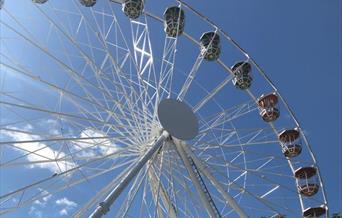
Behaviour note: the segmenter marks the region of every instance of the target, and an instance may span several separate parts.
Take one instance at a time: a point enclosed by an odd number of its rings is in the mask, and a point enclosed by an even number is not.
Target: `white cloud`
[[[41,195],[45,195],[44,197],[39,200],[35,200],[34,203],[35,204],[39,205],[43,207],[45,207],[45,206],[47,202],[51,197],[51,195],[48,191],[40,189],[38,190],[41,191]]]
[[[76,202],[72,201],[65,197],[57,200],[56,199],[56,204],[63,207],[59,212],[60,216],[64,216],[68,215],[69,211],[77,207],[79,205]]]
[[[59,124],[58,120],[54,119],[46,119],[48,120],[43,120],[43,121],[39,123],[41,127],[47,129],[50,135],[58,135],[62,134],[60,132],[60,122]]]
[[[27,154],[26,159],[31,162],[37,162],[28,166],[31,168],[40,168],[47,169],[54,173],[62,172],[72,168],[77,167],[75,163],[68,161],[52,161],[63,157],[67,155],[58,149],[54,149],[48,146],[48,143],[34,142],[27,143],[16,143],[12,146],[22,154]],[[116,152],[119,148],[110,141],[112,140],[105,138],[109,136],[102,131],[91,128],[86,128],[77,136],[81,138],[98,137],[104,137],[99,139],[89,139],[79,140],[68,143],[70,150],[73,152],[77,151],[74,157],[93,157],[101,155],[107,155]],[[14,141],[31,141],[45,139],[41,136],[18,131],[3,130],[2,132],[4,137],[8,137]],[[11,127],[15,130],[22,130],[30,132],[34,132],[36,130],[31,125],[27,125],[19,128],[17,127]],[[44,122],[47,128],[56,122],[52,120],[48,120]],[[43,161],[50,161],[51,162],[45,162]]]
[[[59,153],[48,146],[47,144],[38,142],[30,142],[28,143],[18,143],[14,144],[17,150],[23,154],[31,153],[26,157],[28,161],[33,162],[45,161],[50,160],[55,160],[58,153],[58,157],[62,157],[66,154],[62,152]],[[54,173],[67,170],[71,168],[75,167],[75,164],[67,161],[59,161],[57,162],[46,162],[36,163],[29,166],[32,168],[37,167],[47,169]],[[43,139],[40,136],[21,132],[9,131],[3,130],[2,133],[6,136],[10,138],[14,141],[31,141]],[[33,128],[29,124],[23,128],[20,129],[26,131],[31,131]],[[13,129],[20,130],[17,128],[11,128]]]
[[[59,214],[60,216],[64,216],[68,215],[68,210],[65,208],[61,210],[60,209]]]
[[[42,218],[42,212],[33,206],[31,206],[29,212],[28,212],[31,217],[40,218]]]
[[[56,204],[59,205],[70,207],[77,207],[78,204],[76,202],[72,201],[65,197],[57,200],[56,199]]]
[[[113,153],[118,150],[117,146],[110,141],[110,139],[106,139],[105,137],[108,137],[107,134],[99,130],[94,129],[90,128],[86,128],[81,132],[79,136],[80,138],[99,137],[103,137],[105,138],[103,139],[89,139],[79,140],[74,142],[75,147],[73,147],[77,150],[82,150],[81,155],[87,157],[95,156],[96,154],[105,155]]]

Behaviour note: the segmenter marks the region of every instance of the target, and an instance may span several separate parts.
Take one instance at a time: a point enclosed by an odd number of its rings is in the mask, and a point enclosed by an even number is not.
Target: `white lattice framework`
[[[121,13],[120,5],[109,1],[98,2],[93,8],[84,8],[76,1],[50,1],[45,4],[23,3],[29,11],[22,16],[8,0],[1,10],[0,27],[3,31],[1,43],[0,108],[1,117],[0,124],[1,173],[6,176],[11,170],[22,169],[32,170],[45,169],[44,174],[28,179],[25,185],[0,192],[0,215],[17,212],[29,205],[79,187],[87,186],[91,196],[74,213],[75,217],[91,216],[99,217],[111,210],[118,217],[132,216],[167,217],[199,217],[205,214],[216,217],[247,216],[251,214],[272,216],[283,215],[299,217],[308,206],[327,205],[322,179],[318,170],[319,193],[309,198],[298,194],[294,173],[297,167],[311,165],[318,167],[310,145],[293,112],[268,77],[249,55],[218,26],[183,1],[171,1],[166,3],[179,5],[199,27],[192,32],[189,24],[181,37],[172,37],[162,34],[162,19],[156,13],[164,3],[156,4],[155,8],[146,7],[142,16],[135,20],[130,20]],[[174,98],[187,103],[197,116],[199,123],[199,133],[194,139],[187,142],[174,138],[161,128],[157,115],[158,104],[164,98]],[[206,62],[200,52],[196,33],[203,27],[221,35],[222,52],[234,50],[233,61],[222,58],[210,63],[211,69],[221,72],[216,77],[210,76]],[[278,134],[281,130],[297,127],[301,133],[303,152],[299,158],[288,159],[283,156],[279,145]],[[282,120],[266,124],[259,118],[258,95],[273,91],[279,96]],[[232,84],[234,73],[228,65],[241,59],[251,64],[258,83],[246,91],[237,90]],[[195,49],[180,53],[185,45]],[[32,93],[21,89],[25,86],[32,87]],[[225,94],[232,102],[221,102]],[[37,23],[35,27],[29,26],[33,22]],[[105,185],[99,185],[102,181],[107,181]]]

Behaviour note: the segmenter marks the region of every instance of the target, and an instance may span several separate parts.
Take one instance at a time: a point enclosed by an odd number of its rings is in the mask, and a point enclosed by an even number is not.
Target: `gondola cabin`
[[[47,2],[49,0],[32,0],[33,3],[43,4]]]
[[[96,0],[80,0],[80,2],[83,6],[88,7],[92,7],[96,4]]]
[[[232,81],[234,86],[239,89],[243,90],[247,89],[251,86],[252,82],[251,71],[251,65],[247,62],[238,62],[234,66],[233,65],[231,69],[234,75],[234,77]]]
[[[302,148],[300,138],[300,133],[298,128],[293,128],[295,129],[291,129],[283,130],[278,136],[279,141],[280,141],[283,153],[286,158],[291,158],[296,157],[301,154]]]
[[[220,36],[215,32],[206,32],[204,33],[203,33],[200,39],[201,54],[204,58],[206,60],[210,61],[217,60],[219,57],[221,52],[220,43]]]
[[[325,206],[323,204],[322,206],[316,207],[310,207],[304,210],[303,213],[303,217],[308,218],[314,218],[319,217],[325,214],[326,214],[327,210]]]
[[[296,176],[298,186],[297,187],[300,194],[307,197],[310,197],[314,195],[318,192],[319,188],[318,182],[317,171],[316,167],[310,166],[308,167],[302,167],[296,170],[295,173],[295,178]]]
[[[142,0],[124,0],[122,4],[122,9],[125,15],[131,19],[137,19],[141,15],[144,8],[144,1]]]
[[[169,37],[176,37],[182,34],[184,30],[185,22],[185,16],[184,12],[181,8],[177,6],[173,6],[166,9],[164,13],[164,30]]]
[[[260,115],[265,122],[272,122],[276,120],[280,116],[280,112],[278,108],[276,106],[278,102],[278,97],[276,93],[272,93],[264,95],[263,95],[258,99],[258,103],[260,111]]]

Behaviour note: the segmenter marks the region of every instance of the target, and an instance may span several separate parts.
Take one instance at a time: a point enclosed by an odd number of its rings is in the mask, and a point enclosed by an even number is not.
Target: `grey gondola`
[[[80,2],[83,6],[88,7],[92,7],[96,4],[96,0],[80,0]]]
[[[201,53],[205,60],[212,61],[218,59],[221,52],[220,45],[220,36],[215,32],[205,32],[207,33],[203,33],[200,39]]]
[[[124,0],[122,4],[122,9],[126,16],[130,18],[131,19],[136,19],[141,15],[144,8],[144,4],[143,0]]]
[[[175,37],[180,35],[183,33],[185,24],[185,15],[183,10],[177,6],[173,6],[166,9],[164,13],[164,30],[169,37]]]
[[[237,62],[232,68],[232,70],[235,76],[233,80],[232,81],[235,87],[236,87],[242,90],[248,89],[251,85],[253,79],[252,78],[250,74],[251,72],[251,65],[247,62]]]
[[[32,0],[33,3],[43,4],[47,2],[49,0]]]

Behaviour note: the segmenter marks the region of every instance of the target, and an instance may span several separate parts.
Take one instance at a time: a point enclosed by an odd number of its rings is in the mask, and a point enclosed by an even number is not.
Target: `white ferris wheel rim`
[[[261,75],[266,80],[276,93],[285,106],[287,110],[297,127],[301,130],[300,125],[294,113],[288,105],[286,101],[281,96],[279,92],[271,81],[266,74],[248,54],[219,27],[207,18],[185,3],[185,2],[177,0],[176,2],[180,3],[198,15],[202,19],[209,24],[215,29],[227,40],[235,46],[241,51],[254,67],[258,69],[258,71]],[[306,137],[303,131],[300,131],[301,134],[309,151],[314,164],[318,168],[314,154],[309,143],[308,142]],[[326,201],[324,188],[322,180],[318,169],[318,174],[320,182],[321,187],[323,190],[323,194],[324,202],[327,206],[327,201]],[[145,15],[159,21],[164,21],[157,16],[145,11]],[[184,33],[185,37],[199,46],[199,42],[185,32]],[[220,60],[216,61],[229,73],[233,73],[232,72],[229,67],[228,67]],[[256,102],[258,98],[254,94],[249,91],[247,91],[253,101]],[[270,125],[273,130],[275,134],[278,134],[278,130],[271,124]],[[67,140],[61,138],[59,139],[45,139],[48,140],[54,141],[61,140]],[[291,164],[291,162],[288,162],[293,172],[294,170]],[[74,138],[69,140],[75,140]],[[58,114],[61,115],[63,114]]]

